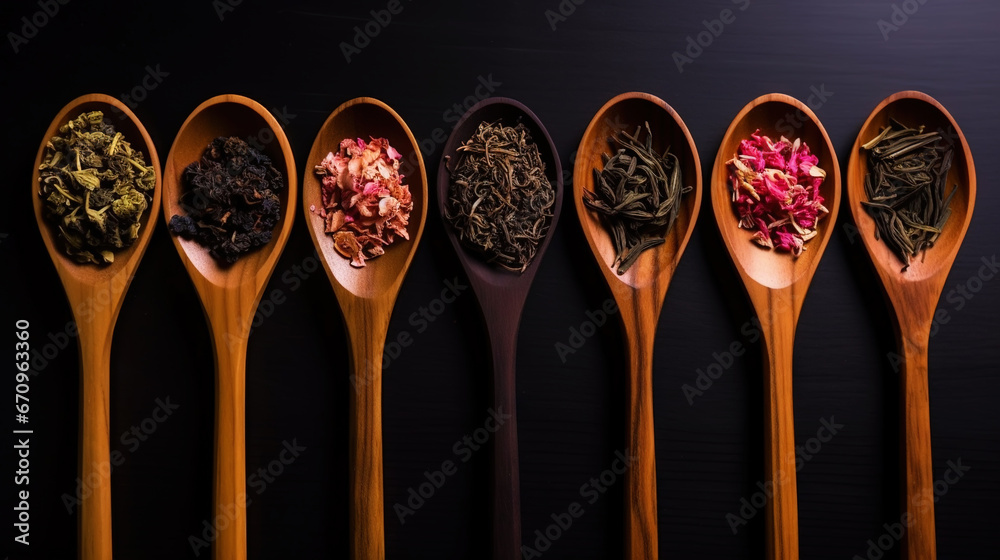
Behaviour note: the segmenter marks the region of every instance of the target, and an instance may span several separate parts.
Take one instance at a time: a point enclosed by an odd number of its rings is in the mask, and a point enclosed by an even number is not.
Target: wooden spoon
[[[904,91],[889,96],[877,106],[862,126],[850,155],[847,176],[848,201],[859,233],[880,278],[895,318],[895,331],[903,360],[901,390],[903,422],[902,454],[905,460],[903,510],[910,520],[903,544],[904,558],[915,560],[930,560],[936,557],[933,499],[933,485],[928,386],[928,351],[930,332],[937,303],[972,217],[976,191],[976,179],[972,155],[963,133],[947,110],[931,96],[915,91]],[[867,200],[864,186],[868,160],[862,145],[876,136],[891,118],[913,127],[924,125],[928,131],[941,131],[946,140],[953,141],[955,153],[945,192],[957,185],[957,191],[950,205],[952,213],[934,246],[912,262],[906,272],[900,272],[903,264],[883,241],[875,239],[875,223],[860,203]]]
[[[493,405],[496,412],[507,411],[511,418],[494,434],[492,510],[493,530],[493,558],[497,560],[512,560],[520,558],[521,531],[515,388],[517,332],[524,304],[532,282],[558,221],[562,204],[562,171],[557,151],[547,131],[533,112],[521,103],[507,98],[495,97],[480,101],[465,113],[452,132],[444,148],[437,179],[439,210],[444,217],[451,179],[447,159],[456,157],[458,147],[470,138],[482,122],[500,122],[506,126],[525,124],[538,148],[545,167],[546,176],[556,192],[554,212],[546,233],[533,259],[522,273],[513,272],[488,264],[461,245],[452,227],[447,223],[445,228],[480,304],[489,336],[493,360]]]
[[[795,330],[806,292],[835,226],[840,202],[840,170],[835,151],[825,130],[811,110],[798,100],[784,94],[769,94],[756,98],[744,107],[732,122],[723,139],[714,165],[711,184],[713,209],[723,240],[740,275],[758,318],[763,335],[766,425],[765,432],[765,475],[769,484],[773,484],[773,495],[766,505],[766,555],[769,560],[798,559],[798,526],[792,392],[793,349]],[[736,154],[741,140],[746,139],[757,129],[774,140],[782,136],[775,126],[788,114],[799,110],[806,119],[793,135],[803,141],[819,159],[818,166],[828,173],[820,189],[829,213],[818,222],[816,237],[805,243],[805,251],[797,258],[786,252],[765,249],[751,241],[754,232],[739,228],[737,215],[731,200],[727,162]]]
[[[47,129],[36,158],[32,179],[32,200],[42,239],[64,287],[75,320],[79,338],[81,377],[81,419],[79,464],[80,480],[85,481],[91,491],[80,498],[79,529],[79,559],[84,560],[108,560],[112,559],[110,456],[110,352],[115,324],[127,290],[150,240],[157,221],[161,192],[160,166],[155,147],[147,132],[132,111],[117,99],[103,94],[89,94],[74,99],[59,112]],[[143,215],[138,239],[128,248],[116,253],[114,262],[104,266],[78,263],[66,254],[51,225],[43,217],[43,202],[39,196],[39,170],[46,146],[61,126],[83,113],[100,110],[136,151],[141,149],[156,172],[156,182],[149,207]],[[126,119],[110,119],[115,114],[125,115]]]
[[[427,184],[424,166],[417,142],[405,122],[385,103],[372,98],[360,97],[343,103],[326,120],[313,143],[303,175],[303,205],[310,234],[323,262],[342,311],[349,339],[353,390],[350,402],[351,430],[350,438],[351,534],[351,557],[357,560],[380,560],[385,558],[381,408],[381,390],[383,351],[389,322],[398,292],[422,235],[426,217]],[[334,247],[332,236],[326,233],[324,220],[312,210],[322,208],[321,183],[313,170],[329,152],[338,150],[340,142],[347,138],[385,138],[403,157],[403,161],[416,160],[419,172],[405,177],[403,181],[410,189],[413,205],[407,229],[409,240],[399,239],[385,249],[385,254],[369,261],[364,268],[354,268]]]
[[[187,213],[180,203],[180,196],[188,189],[182,182],[183,171],[190,164],[200,159],[209,143],[217,137],[262,138],[262,131],[269,130],[274,139],[261,149],[283,175],[285,187],[279,194],[282,207],[281,219],[267,245],[242,256],[231,266],[221,266],[201,244],[175,235],[171,237],[199,295],[212,334],[216,371],[214,507],[213,520],[218,535],[213,544],[213,557],[217,560],[245,560],[246,554],[245,395],[245,370],[247,343],[253,317],[259,301],[291,230],[297,194],[296,172],[291,148],[281,127],[273,116],[256,101],[237,95],[220,95],[207,100],[196,108],[183,123],[174,141],[166,162],[164,186],[164,216],[168,223],[172,216]]]
[[[701,167],[696,146],[688,129],[678,114],[664,101],[650,94],[631,92],[613,97],[595,114],[581,140],[574,169],[573,196],[584,234],[621,312],[630,363],[629,391],[628,452],[637,458],[626,473],[626,559],[656,559],[658,554],[656,478],[652,397],[653,349],[658,319],[669,284],[695,225],[701,202]],[[630,269],[620,276],[612,267],[615,261],[613,241],[598,214],[586,207],[583,201],[584,191],[595,191],[593,171],[603,169],[602,154],[612,155],[617,150],[609,144],[609,138],[620,131],[632,134],[647,121],[652,132],[654,150],[662,154],[668,147],[680,160],[683,184],[694,189],[682,196],[677,220],[666,235],[666,243],[642,253]]]

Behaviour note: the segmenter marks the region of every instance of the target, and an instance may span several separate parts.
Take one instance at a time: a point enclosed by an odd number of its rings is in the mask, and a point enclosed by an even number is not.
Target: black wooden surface
[[[31,213],[31,166],[45,127],[64,104],[85,92],[130,95],[164,162],[178,127],[199,102],[221,93],[245,94],[283,116],[300,172],[314,164],[304,159],[323,120],[342,101],[366,94],[392,105],[422,142],[431,185],[445,137],[477,95],[503,95],[528,104],[552,133],[567,173],[584,128],[600,106],[618,92],[637,90],[659,95],[680,112],[698,145],[703,169],[710,168],[727,124],[747,101],[766,92],[784,92],[814,105],[845,166],[857,130],[878,102],[896,90],[921,89],[943,102],[964,130],[978,165],[979,190],[974,218],[939,305],[946,315],[930,342],[930,382],[934,471],[942,493],[935,507],[940,559],[997,558],[994,534],[1000,518],[1000,424],[994,402],[1000,394],[1000,280],[995,280],[1000,208],[992,172],[1000,120],[995,104],[1000,90],[1000,5],[990,0],[806,2],[747,0],[695,2],[557,2],[459,3],[226,0],[169,3],[21,0],[3,2],[3,202],[0,206],[3,327],[12,343],[16,319],[29,320],[37,373],[31,382],[30,546],[14,543],[15,410],[4,410],[4,546],[11,558],[74,559],[77,520],[64,501],[77,493],[78,371],[76,340],[63,334],[72,318]],[[654,371],[660,550],[663,558],[761,558],[764,525],[752,506],[763,472],[761,356],[750,308],[718,235],[706,195],[698,225],[668,293],[657,337]],[[567,196],[562,220],[537,276],[523,316],[517,358],[523,542],[549,559],[621,558],[623,481],[594,486],[624,448],[624,353],[616,316],[594,329],[584,325],[609,298]],[[478,306],[434,212],[400,295],[389,331],[390,342],[406,332],[414,342],[384,363],[385,526],[388,558],[489,558],[489,441],[478,451],[469,446],[489,415],[489,354]],[[802,559],[897,558],[899,548],[885,528],[898,521],[898,381],[891,358],[896,344],[876,278],[842,208],[841,221],[813,282],[799,325],[795,350],[795,429],[804,461],[798,478]],[[247,444],[249,557],[267,559],[344,557],[347,552],[347,343],[336,303],[296,208],[296,225],[261,306],[247,356]],[[198,544],[211,520],[213,352],[198,301],[161,221],[121,311],[112,352],[111,446],[125,457],[113,474],[113,528],[116,559],[207,558]],[[411,514],[401,509],[421,485],[450,459],[458,468]],[[398,10],[348,62],[343,49],[381,10]],[[536,541],[575,501],[583,512],[549,544]],[[163,423],[143,422],[166,399],[179,407]],[[679,68],[673,53],[683,53],[699,36],[706,47]],[[843,425],[826,443],[815,439],[824,421]],[[12,366],[1,391],[11,409],[15,395]],[[697,396],[699,370],[717,375]],[[283,464],[285,444],[306,448]],[[437,301],[449,289],[458,294],[452,303]],[[968,468],[957,482],[949,464]],[[795,118],[779,125],[794,133]]]

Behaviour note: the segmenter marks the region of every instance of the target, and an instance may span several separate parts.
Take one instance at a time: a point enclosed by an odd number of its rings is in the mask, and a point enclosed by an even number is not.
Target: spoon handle
[[[903,424],[902,454],[905,462],[904,473],[905,494],[903,506],[904,515],[908,516],[906,536],[903,542],[903,558],[909,560],[934,560],[936,556],[936,544],[934,510],[934,497],[931,448],[928,379],[928,353],[929,325],[920,336],[901,336],[900,346],[903,356],[901,389]]]
[[[247,498],[245,490],[245,374],[247,339],[233,334],[241,332],[233,313],[227,313],[221,323],[212,327],[216,369],[214,497],[213,503],[214,513],[212,522],[217,536],[213,544],[213,560],[243,560],[247,559],[246,536],[246,516]]]
[[[493,491],[492,495],[493,533],[493,560],[513,560],[521,558],[521,539],[518,444],[517,437],[515,380],[516,376],[516,354],[517,330],[499,329],[491,334],[494,374],[493,408],[486,427],[493,432]]]
[[[796,481],[796,465],[792,381],[793,365],[794,321],[788,312],[775,311],[771,313],[758,313],[764,340],[764,395],[766,420],[765,431],[765,486],[771,493],[766,505],[766,559],[771,560],[797,560],[799,556]]]
[[[625,466],[626,494],[626,552],[625,557],[634,560],[655,560],[658,556],[657,504],[654,425],[652,389],[653,351],[655,335],[656,320],[655,314],[651,322],[638,321],[628,348],[630,367],[630,377],[628,401],[628,446],[624,452],[630,462]],[[631,312],[627,315],[623,311],[623,317],[635,315]]]
[[[382,360],[389,313],[366,313],[360,321],[347,321],[353,327],[348,329],[352,353],[352,370],[350,395],[350,466],[352,559],[357,560],[385,560],[384,529],[382,428],[381,403]]]
[[[80,466],[80,479],[89,491],[80,496],[80,560],[112,560],[110,429],[110,351],[113,326],[96,326],[96,317],[88,321],[78,321],[81,371],[81,412],[82,420]]]

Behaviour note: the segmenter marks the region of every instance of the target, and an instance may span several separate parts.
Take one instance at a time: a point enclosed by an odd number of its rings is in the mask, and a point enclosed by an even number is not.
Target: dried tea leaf
[[[281,204],[278,194],[285,186],[282,173],[273,167],[270,158],[237,137],[218,137],[209,144],[200,160],[192,163],[185,168],[182,179],[186,189],[179,200],[186,213],[172,216],[168,226],[172,233],[197,242],[208,249],[211,256],[222,264],[231,265],[241,256],[270,242],[273,230],[281,219]]]
[[[603,155],[604,166],[602,170],[594,169],[596,192],[584,190],[584,203],[601,216],[602,222],[610,233],[617,257],[612,265],[620,276],[633,265],[643,251],[662,244],[678,216],[682,195],[692,190],[691,186],[683,187],[679,159],[667,149],[662,155],[653,151],[652,131],[645,122],[646,140],[639,140],[643,127],[637,128],[633,136],[619,130],[609,141],[612,145],[618,144],[619,149],[613,156]],[[616,185],[612,191],[610,184]]]
[[[455,165],[447,167],[452,178],[444,218],[455,230],[462,245],[482,256],[485,261],[515,272],[523,272],[531,262],[546,234],[554,212],[555,191],[545,174],[545,165],[528,129],[521,123],[513,127],[483,122],[469,140],[458,147]]]
[[[56,227],[65,252],[80,263],[108,264],[114,261],[114,252],[129,247],[138,237],[142,216],[151,201],[156,179],[155,169],[147,163],[142,151],[132,149],[130,144],[105,118],[101,110],[82,114],[60,127],[59,134],[48,141],[39,170],[39,195],[44,202],[44,218]]]

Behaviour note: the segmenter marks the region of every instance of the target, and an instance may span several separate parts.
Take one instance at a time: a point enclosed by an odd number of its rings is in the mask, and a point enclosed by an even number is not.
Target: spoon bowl
[[[656,559],[658,554],[656,479],[652,398],[653,349],[657,324],[667,289],[695,225],[701,202],[701,167],[696,146],[688,129],[678,114],[664,101],[650,94],[631,92],[612,97],[594,116],[584,134],[579,147],[574,170],[573,198],[584,234],[619,308],[627,342],[630,362],[629,393],[628,450],[635,458],[626,475],[626,558]],[[611,155],[618,149],[609,144],[609,138],[619,131],[631,133],[648,122],[652,134],[654,151],[662,154],[668,147],[680,162],[682,184],[694,189],[681,197],[678,216],[661,245],[644,251],[626,272],[620,276],[613,268],[615,253],[611,237],[597,213],[587,208],[583,201],[585,191],[595,191],[594,170],[604,169],[603,154]]]
[[[160,164],[155,147],[147,132],[132,111],[117,99],[103,94],[89,94],[74,99],[59,112],[47,129],[36,158],[32,177],[33,207],[43,241],[63,285],[76,322],[79,335],[81,378],[80,480],[93,481],[89,495],[80,499],[79,546],[81,560],[109,560],[112,556],[110,474],[100,465],[106,465],[110,456],[110,351],[114,328],[125,294],[151,238],[157,219],[161,197],[161,181]],[[148,208],[141,217],[139,235],[132,245],[116,253],[114,262],[102,266],[78,263],[68,256],[43,215],[43,202],[38,194],[39,170],[47,144],[61,126],[82,113],[101,110],[107,120],[114,114],[123,115],[112,124],[134,148],[143,152],[156,173],[156,181]],[[88,308],[93,313],[77,311]]]
[[[976,181],[972,155],[964,135],[952,117],[942,105],[928,95],[914,91],[905,91],[894,94],[881,102],[862,126],[850,156],[847,172],[847,190],[849,206],[863,242],[883,281],[915,283],[949,271],[967,230],[974,206]],[[948,193],[953,185],[959,185],[950,207],[952,212],[944,229],[932,248],[919,258],[913,259],[906,272],[900,272],[902,264],[885,243],[874,238],[875,224],[860,202],[867,199],[864,188],[864,180],[868,170],[867,152],[861,148],[862,144],[878,135],[879,131],[889,124],[891,118],[915,125],[924,125],[928,131],[941,131],[945,139],[954,142],[955,155],[947,180]]]
[[[400,239],[387,248],[385,254],[371,260],[371,265],[360,268],[351,267],[349,260],[337,253],[330,235],[325,233],[323,220],[311,210],[321,208],[321,181],[312,170],[328,153],[338,151],[341,139],[353,138],[383,137],[404,156],[403,162],[415,160],[413,154],[420,154],[411,132],[399,116],[389,107],[380,101],[369,98],[358,98],[342,104],[324,123],[312,147],[303,176],[303,202],[312,238],[322,256],[340,298],[350,296],[369,298],[380,296],[387,289],[399,285],[412,258],[423,229],[426,213],[426,173],[420,158],[417,173],[404,177],[403,182],[410,186],[413,203],[410,228],[416,228],[417,235],[410,234],[410,240]],[[415,146],[411,151],[404,151],[400,146],[408,149]]]
[[[376,99],[361,97],[347,101],[334,110],[321,128],[313,144],[303,175],[303,207],[310,235],[322,260],[343,314],[351,350],[351,384],[350,415],[351,557],[360,560],[381,560],[385,559],[381,407],[382,357],[389,322],[398,292],[420,241],[426,220],[427,183],[424,165],[417,142],[407,125],[388,105]],[[407,229],[409,240],[400,239],[385,248],[384,254],[368,261],[363,268],[355,268],[334,248],[332,237],[325,232],[325,222],[316,212],[322,207],[321,182],[313,170],[329,152],[337,150],[342,139],[385,138],[415,170],[402,179],[411,192],[413,204]]]
[[[171,216],[188,213],[179,200],[186,188],[182,184],[183,171],[189,164],[199,161],[209,143],[219,137],[234,136],[245,140],[270,158],[274,166],[285,178],[286,188],[277,193],[282,206],[282,217],[269,244],[242,256],[232,265],[219,264],[197,241],[171,236],[186,267],[191,267],[201,277],[215,286],[224,287],[232,285],[235,280],[246,277],[265,284],[290,232],[296,195],[295,171],[290,147],[274,117],[255,101],[236,95],[221,95],[208,100],[195,109],[182,126],[168,155],[166,175],[169,181],[163,203],[165,220],[169,223]],[[263,136],[262,131],[271,131],[272,141],[262,144],[255,139]]]
[[[247,343],[257,306],[291,230],[297,193],[296,173],[291,148],[278,121],[259,103],[239,95],[220,95],[207,100],[196,108],[183,123],[173,143],[165,165],[163,209],[168,224],[172,216],[188,212],[179,199],[187,188],[183,183],[183,171],[189,164],[199,161],[210,142],[219,137],[237,137],[245,139],[252,145],[268,131],[274,140],[255,147],[270,157],[273,167],[282,174],[285,188],[278,193],[281,204],[281,217],[268,244],[242,256],[229,266],[220,264],[210,255],[208,249],[194,241],[171,235],[174,244],[199,296],[212,334],[216,373],[214,508],[213,520],[220,517],[231,522],[214,527],[218,533],[213,545],[213,559],[218,560],[246,560],[245,387],[245,366]]]
[[[741,275],[769,288],[786,288],[814,271],[823,253],[836,220],[839,203],[840,172],[835,152],[825,130],[808,107],[797,100],[783,95],[774,94],[763,96],[748,104],[734,120],[723,139],[713,173],[713,184],[720,196],[712,196],[713,208],[718,219],[722,236]],[[800,128],[794,130],[794,136],[802,140],[819,159],[818,166],[829,174],[820,189],[830,214],[818,221],[819,235],[806,243],[806,249],[798,258],[792,258],[786,253],[765,249],[752,242],[754,231],[738,228],[738,216],[730,198],[723,196],[730,191],[722,189],[728,176],[726,162],[737,153],[740,141],[749,138],[757,129],[774,140],[789,130],[777,130],[778,124],[799,109],[809,117]],[[715,182],[717,178],[722,181],[721,186]]]
[[[767,94],[753,100],[738,113],[724,136],[714,164],[711,185],[713,210],[723,241],[742,280],[757,316],[763,336],[765,416],[765,474],[768,484],[773,485],[773,494],[765,507],[766,557],[770,560],[793,560],[798,558],[798,527],[792,383],[793,346],[796,326],[809,285],[834,229],[840,204],[840,170],[835,151],[825,130],[813,112],[799,100],[783,94]],[[819,159],[818,166],[828,173],[820,189],[828,213],[816,223],[817,236],[805,243],[805,249],[797,258],[790,253],[764,249],[752,241],[753,232],[739,228],[737,214],[732,204],[727,162],[736,155],[741,140],[748,138],[757,130],[774,140],[782,135],[779,125],[790,114],[797,114],[803,122],[790,140],[801,139]]]
[[[524,124],[530,133],[532,141],[538,145],[540,155],[545,167],[546,176],[556,191],[556,199],[553,217],[548,229],[548,233],[542,240],[535,256],[523,272],[514,272],[490,265],[481,258],[469,252],[461,243],[450,226],[446,227],[447,234],[471,280],[485,288],[489,286],[500,288],[517,285],[526,292],[541,262],[541,258],[549,243],[560,213],[562,198],[562,174],[558,153],[548,132],[531,110],[515,100],[501,97],[493,97],[481,101],[469,109],[457,123],[444,147],[442,159],[438,172],[438,201],[439,211],[444,217],[450,185],[449,160],[456,157],[458,147],[474,134],[480,123],[500,122],[509,126]],[[478,296],[481,290],[472,285]]]
[[[976,179],[972,155],[963,133],[947,110],[933,98],[921,92],[904,91],[889,96],[876,107],[862,126],[851,152],[847,174],[849,206],[861,238],[879,276],[893,312],[895,332],[902,357],[901,371],[903,486],[902,511],[910,516],[903,541],[903,558],[915,560],[932,560],[937,557],[933,503],[925,498],[934,492],[930,432],[928,370],[929,338],[938,301],[971,219],[976,195]],[[945,139],[954,145],[954,158],[947,178],[946,191],[958,186],[950,205],[951,214],[935,244],[911,262],[906,271],[901,271],[902,263],[883,241],[875,239],[876,225],[861,203],[867,200],[864,184],[868,168],[867,152],[861,146],[876,136],[892,118],[908,126],[924,125],[928,131],[940,131]]]
[[[563,179],[558,153],[550,136],[535,114],[523,104],[509,98],[495,97],[480,101],[468,110],[456,125],[444,147],[437,179],[439,211],[444,218],[451,180],[449,165],[452,158],[457,158],[457,149],[474,134],[481,122],[500,123],[506,126],[525,125],[538,149],[545,168],[545,174],[555,191],[553,214],[547,230],[532,260],[521,273],[491,266],[461,244],[452,226],[446,223],[445,229],[478,299],[487,327],[493,357],[493,407],[498,413],[507,410],[510,417],[493,436],[493,487],[492,494],[493,558],[497,560],[513,560],[521,557],[520,501],[515,390],[517,333],[522,310],[532,282],[555,230],[562,207]]]

